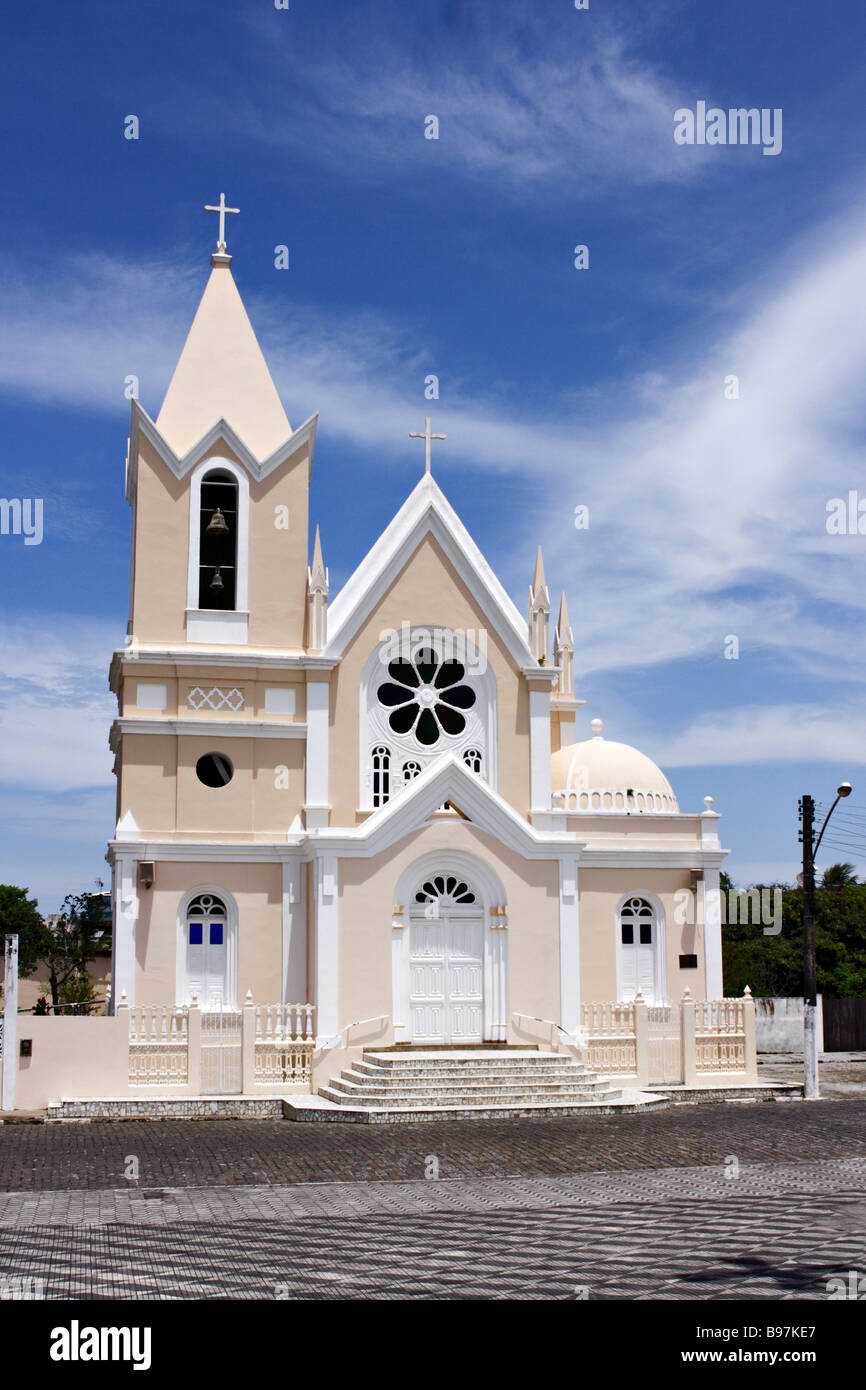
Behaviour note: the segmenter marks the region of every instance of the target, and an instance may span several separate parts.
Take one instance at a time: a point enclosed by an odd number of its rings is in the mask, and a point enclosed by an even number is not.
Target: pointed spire
[[[538,545],[535,572],[532,590],[534,594],[538,592],[540,588],[546,587],[542,550],[542,546]]]
[[[564,634],[571,631],[568,618],[567,603],[565,591],[561,593],[561,600],[557,625],[557,633]]]
[[[548,660],[549,648],[549,621],[550,609],[549,592],[546,585],[541,547],[539,544],[536,560],[534,580],[529,592],[529,644],[536,659],[542,664]]]
[[[214,256],[211,273],[155,424],[176,453],[183,456],[221,417],[225,419],[259,459],[264,459],[293,433],[230,270],[227,256]]]
[[[320,575],[326,586],[325,570],[323,560],[319,526],[317,524],[315,533],[314,548],[312,564],[310,568],[311,574],[311,582],[315,582]]]
[[[574,696],[574,642],[573,631],[569,623],[566,596],[564,590],[562,593],[558,619],[554,635],[554,664],[560,668],[555,695],[559,698]]]
[[[324,565],[319,529],[317,524],[315,535],[312,563],[308,570],[308,604],[307,623],[308,637],[307,646],[309,651],[319,651],[327,644],[327,610],[329,590],[328,572]]]

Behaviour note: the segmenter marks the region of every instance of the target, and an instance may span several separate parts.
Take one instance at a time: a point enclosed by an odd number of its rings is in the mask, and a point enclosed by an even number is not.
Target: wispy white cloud
[[[638,52],[634,40],[603,21],[562,39],[544,27],[514,26],[500,8],[496,20],[480,42],[449,47],[447,63],[426,52],[412,56],[398,32],[380,24],[373,36],[360,30],[348,50],[352,60],[328,50],[307,52],[303,64],[293,64],[292,79],[298,97],[293,120],[285,120],[286,60],[294,51],[294,39],[258,16],[251,25],[258,39],[256,97],[235,97],[204,86],[190,104],[188,89],[165,99],[162,119],[176,123],[175,104],[183,103],[185,126],[191,118],[207,130],[226,122],[234,136],[266,144],[295,169],[310,160],[353,180],[370,180],[406,165],[417,172],[420,145],[426,145],[432,173],[496,180],[498,192],[521,198],[533,198],[542,183],[556,197],[558,186],[605,187],[679,181],[720,164],[705,147],[678,147],[673,140],[674,112],[682,103],[680,88]],[[439,118],[439,140],[425,140],[425,119],[430,114]]]
[[[808,703],[762,704],[708,711],[698,716],[683,729],[655,735],[653,753],[665,768],[707,765],[749,765],[773,762],[802,762],[806,756],[811,760],[832,762],[853,767],[866,765],[866,710],[863,706],[831,707]]]
[[[0,627],[0,788],[18,788],[28,793],[66,790],[111,785],[112,758],[106,739],[116,705],[107,688],[107,667],[118,637],[107,622],[46,615],[34,622],[4,620]]]

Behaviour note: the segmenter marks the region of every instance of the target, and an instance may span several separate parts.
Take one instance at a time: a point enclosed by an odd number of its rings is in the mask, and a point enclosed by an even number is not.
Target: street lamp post
[[[817,976],[814,911],[815,897],[815,858],[829,820],[839,800],[850,795],[852,790],[851,784],[846,782],[838,786],[836,797],[825,818],[818,837],[814,840],[814,799],[806,794],[800,801],[802,852],[802,910],[804,965],[803,969],[804,989],[804,1098],[810,1100],[819,1099],[818,1070],[817,994]]]

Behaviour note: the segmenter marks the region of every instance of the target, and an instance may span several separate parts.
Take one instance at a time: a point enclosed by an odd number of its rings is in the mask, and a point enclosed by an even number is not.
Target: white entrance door
[[[447,875],[433,875],[417,895],[410,914],[409,930],[410,938],[409,962],[411,1039],[417,1043],[442,1044],[483,1042],[484,1018],[483,915],[474,895],[462,881]]]
[[[186,937],[186,995],[188,1004],[196,995],[201,1011],[218,1011],[233,1004],[228,997],[228,924],[224,906],[219,899],[202,894],[191,906],[187,914]]]
[[[624,904],[620,912],[620,996],[625,1001],[632,1000],[639,991],[648,1004],[656,1003],[657,984],[656,979],[657,934],[658,928],[651,905],[643,899],[633,898]]]

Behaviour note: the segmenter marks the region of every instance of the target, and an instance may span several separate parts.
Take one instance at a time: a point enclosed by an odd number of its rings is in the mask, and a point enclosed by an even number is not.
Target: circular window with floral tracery
[[[465,682],[466,672],[463,663],[453,658],[442,659],[432,648],[421,648],[411,656],[391,661],[387,667],[390,680],[377,687],[377,697],[380,704],[390,710],[388,721],[391,730],[400,736],[413,733],[418,742],[427,746],[434,746],[443,735],[458,737],[465,732],[466,720],[462,711],[472,710],[476,703],[476,692]]]

